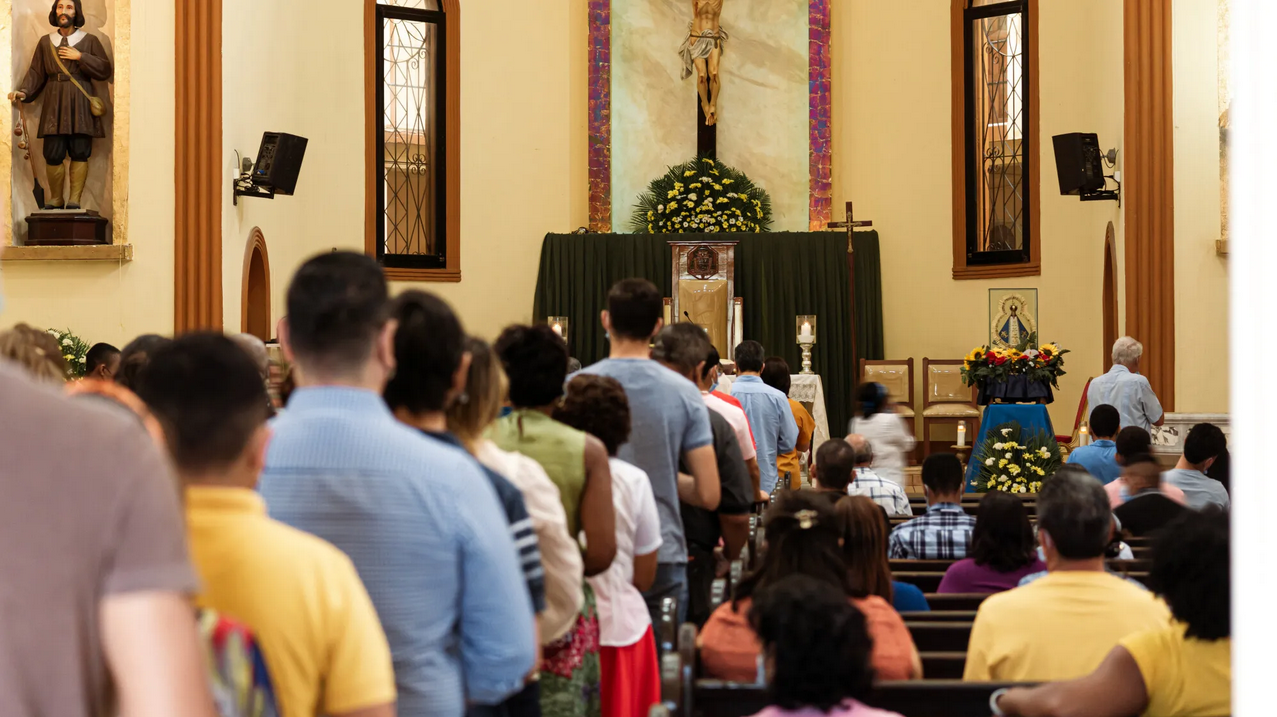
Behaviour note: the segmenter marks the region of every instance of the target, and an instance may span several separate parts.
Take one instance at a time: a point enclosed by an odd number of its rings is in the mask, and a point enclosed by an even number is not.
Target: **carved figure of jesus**
[[[689,26],[689,34],[679,51],[683,64],[683,80],[687,79],[695,72],[698,78],[698,90],[707,124],[711,126],[717,124],[717,103],[721,86],[719,70],[721,58],[728,35],[721,27],[721,17],[724,0],[692,0],[693,19]]]

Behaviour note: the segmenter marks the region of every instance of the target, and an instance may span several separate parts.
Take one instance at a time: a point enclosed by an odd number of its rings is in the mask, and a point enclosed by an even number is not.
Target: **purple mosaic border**
[[[612,171],[611,160],[611,0],[589,0],[589,129],[589,154],[588,158],[590,231],[612,232],[611,175]]]
[[[588,158],[590,230],[598,232],[612,232],[611,179],[611,0],[589,0],[589,147]],[[832,113],[831,92],[832,64],[830,54],[832,0],[809,0],[809,152],[810,174],[809,224],[812,231],[823,230],[831,219],[832,193]]]
[[[810,188],[809,221],[811,231],[820,231],[825,229],[831,218],[832,194],[832,114],[831,91],[832,64],[830,55],[831,23],[831,0],[809,0],[809,75],[810,117]]]

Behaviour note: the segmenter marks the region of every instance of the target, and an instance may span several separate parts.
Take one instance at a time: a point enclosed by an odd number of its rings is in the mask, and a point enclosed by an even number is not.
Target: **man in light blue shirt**
[[[1225,509],[1230,508],[1230,498],[1222,483],[1207,476],[1206,472],[1226,449],[1227,442],[1222,430],[1213,424],[1203,423],[1193,426],[1184,442],[1184,451],[1175,468],[1162,474],[1163,481],[1184,491],[1188,507],[1199,510],[1209,505],[1216,505]]]
[[[259,487],[272,517],[331,542],[351,558],[371,597],[391,647],[398,693],[397,714],[414,717],[462,717],[469,704],[492,705],[521,690],[536,658],[532,607],[504,514],[491,483],[468,456],[396,421],[380,396],[394,368],[393,322],[387,321],[387,287],[380,268],[367,256],[339,251],[311,259],[299,269],[287,293],[288,317],[281,336],[286,353],[299,369],[299,389],[291,396],[287,410],[276,420]]]
[[[787,395],[765,384],[760,376],[764,366],[764,346],[753,340],[744,342],[734,350],[738,377],[732,384],[731,393],[742,405],[750,424],[757,447],[757,456],[760,473],[760,485],[763,492],[769,494],[774,490],[779,480],[777,469],[777,456],[794,450],[798,437],[798,429]]]
[[[1143,352],[1143,346],[1133,338],[1123,337],[1115,342],[1111,354],[1113,365],[1109,372],[1091,381],[1087,396],[1088,405],[1095,406],[1106,404],[1116,408],[1121,418],[1121,427],[1135,426],[1151,432],[1152,426],[1161,426],[1164,421],[1164,411],[1147,378],[1138,373]]]
[[[1095,440],[1091,445],[1080,447],[1070,453],[1068,463],[1081,465],[1093,476],[1106,485],[1120,478],[1123,470],[1116,462],[1116,447],[1115,438],[1120,428],[1120,415],[1115,407],[1105,404],[1101,404],[1092,408],[1089,420],[1089,428]]]
[[[628,278],[614,285],[607,296],[608,308],[601,316],[610,341],[610,357],[581,370],[586,374],[609,376],[624,387],[630,409],[632,430],[628,442],[619,449],[617,457],[646,471],[651,482],[661,524],[662,544],[658,554],[657,579],[644,595],[654,625],[660,625],[661,603],[665,597],[678,597],[680,620],[688,605],[687,578],[688,553],[680,511],[680,499],[708,511],[717,510],[721,497],[721,487],[708,412],[697,385],[651,359],[651,342],[663,325],[663,295],[649,280]],[[690,483],[679,479],[680,457],[692,473]]]

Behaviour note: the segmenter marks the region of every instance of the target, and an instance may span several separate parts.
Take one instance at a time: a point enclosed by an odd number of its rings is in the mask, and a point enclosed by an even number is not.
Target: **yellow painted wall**
[[[362,3],[351,0],[223,0],[223,172],[223,247],[225,330],[241,331],[241,298],[246,241],[253,227],[260,227],[266,239],[272,277],[273,319],[282,316],[288,279],[308,256],[335,248],[364,250],[364,52]],[[231,181],[237,172],[235,152],[255,159],[265,130],[305,136],[309,141],[295,195],[266,199],[242,198],[238,207],[232,205]]]
[[[1220,150],[1218,124],[1218,69],[1217,0],[1175,0],[1173,7],[1174,132],[1176,331],[1176,409],[1181,412],[1227,412],[1229,407],[1228,260],[1215,254],[1215,240],[1220,239]]]
[[[1121,147],[1123,100],[1121,3],[1110,0],[1041,0],[1040,26],[1041,151],[1042,276],[994,281],[953,281],[952,276],[952,237],[950,3],[946,0],[912,0],[908,21],[902,21],[899,3],[854,0],[835,6],[834,25],[834,186],[835,208],[847,200],[855,200],[857,215],[873,220],[881,236],[885,348],[887,358],[915,357],[920,406],[923,358],[958,358],[988,338],[988,289],[998,287],[1037,288],[1042,336],[1072,350],[1052,414],[1058,432],[1071,428],[1084,382],[1103,370],[1101,307],[1105,229],[1108,222],[1121,223],[1116,202],[1085,203],[1059,194],[1050,136],[1073,131],[1097,132],[1103,147]]]
[[[363,10],[354,0],[226,0],[224,7],[224,57],[226,208],[223,217],[226,329],[239,330],[244,247],[251,228],[260,227],[266,237],[272,273],[273,317],[282,316],[288,278],[308,256],[337,247],[362,250],[364,206]],[[519,0],[462,1],[462,283],[415,285],[439,293],[456,307],[471,332],[491,337],[508,323],[529,320],[541,241],[547,231],[569,231],[587,223],[586,13],[584,0],[537,4]],[[295,133],[310,139],[296,195],[272,200],[245,199],[237,209],[230,206],[230,179],[234,172],[234,149],[254,156],[265,130]],[[314,41],[324,37],[324,52],[315,52]],[[402,282],[393,287],[397,292],[411,285]]]
[[[509,323],[530,320],[542,239],[547,232],[567,232],[588,224],[587,135],[587,17],[585,0],[533,2],[526,0],[462,0],[462,273],[462,283],[420,285],[441,295],[457,309],[470,332],[491,338]]]
[[[134,261],[121,265],[92,262],[5,262],[0,268],[0,291],[5,296],[0,326],[23,321],[42,327],[70,328],[89,341],[107,341],[119,345],[144,332],[171,332],[173,323],[174,233],[173,147],[174,143],[173,0],[147,0],[132,3],[132,68],[129,189],[128,240],[134,247]]]

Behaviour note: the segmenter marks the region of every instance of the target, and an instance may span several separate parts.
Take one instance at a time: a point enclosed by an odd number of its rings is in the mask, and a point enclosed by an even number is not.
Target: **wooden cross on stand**
[[[854,230],[858,228],[868,228],[873,226],[873,222],[868,220],[860,221],[854,220],[853,202],[849,201],[846,204],[846,221],[842,222],[828,222],[827,227],[831,229],[837,229],[844,228],[847,230],[848,242],[848,253],[854,253],[854,248],[852,242]]]
[[[845,228],[847,233],[847,259],[849,275],[849,288],[851,323],[851,337],[852,363],[853,369],[859,381],[859,356],[857,351],[856,332],[855,297],[854,235],[855,229],[873,227],[873,222],[868,220],[858,221],[854,219],[853,203],[849,200],[846,204],[846,221],[827,223],[827,229],[840,229]]]

